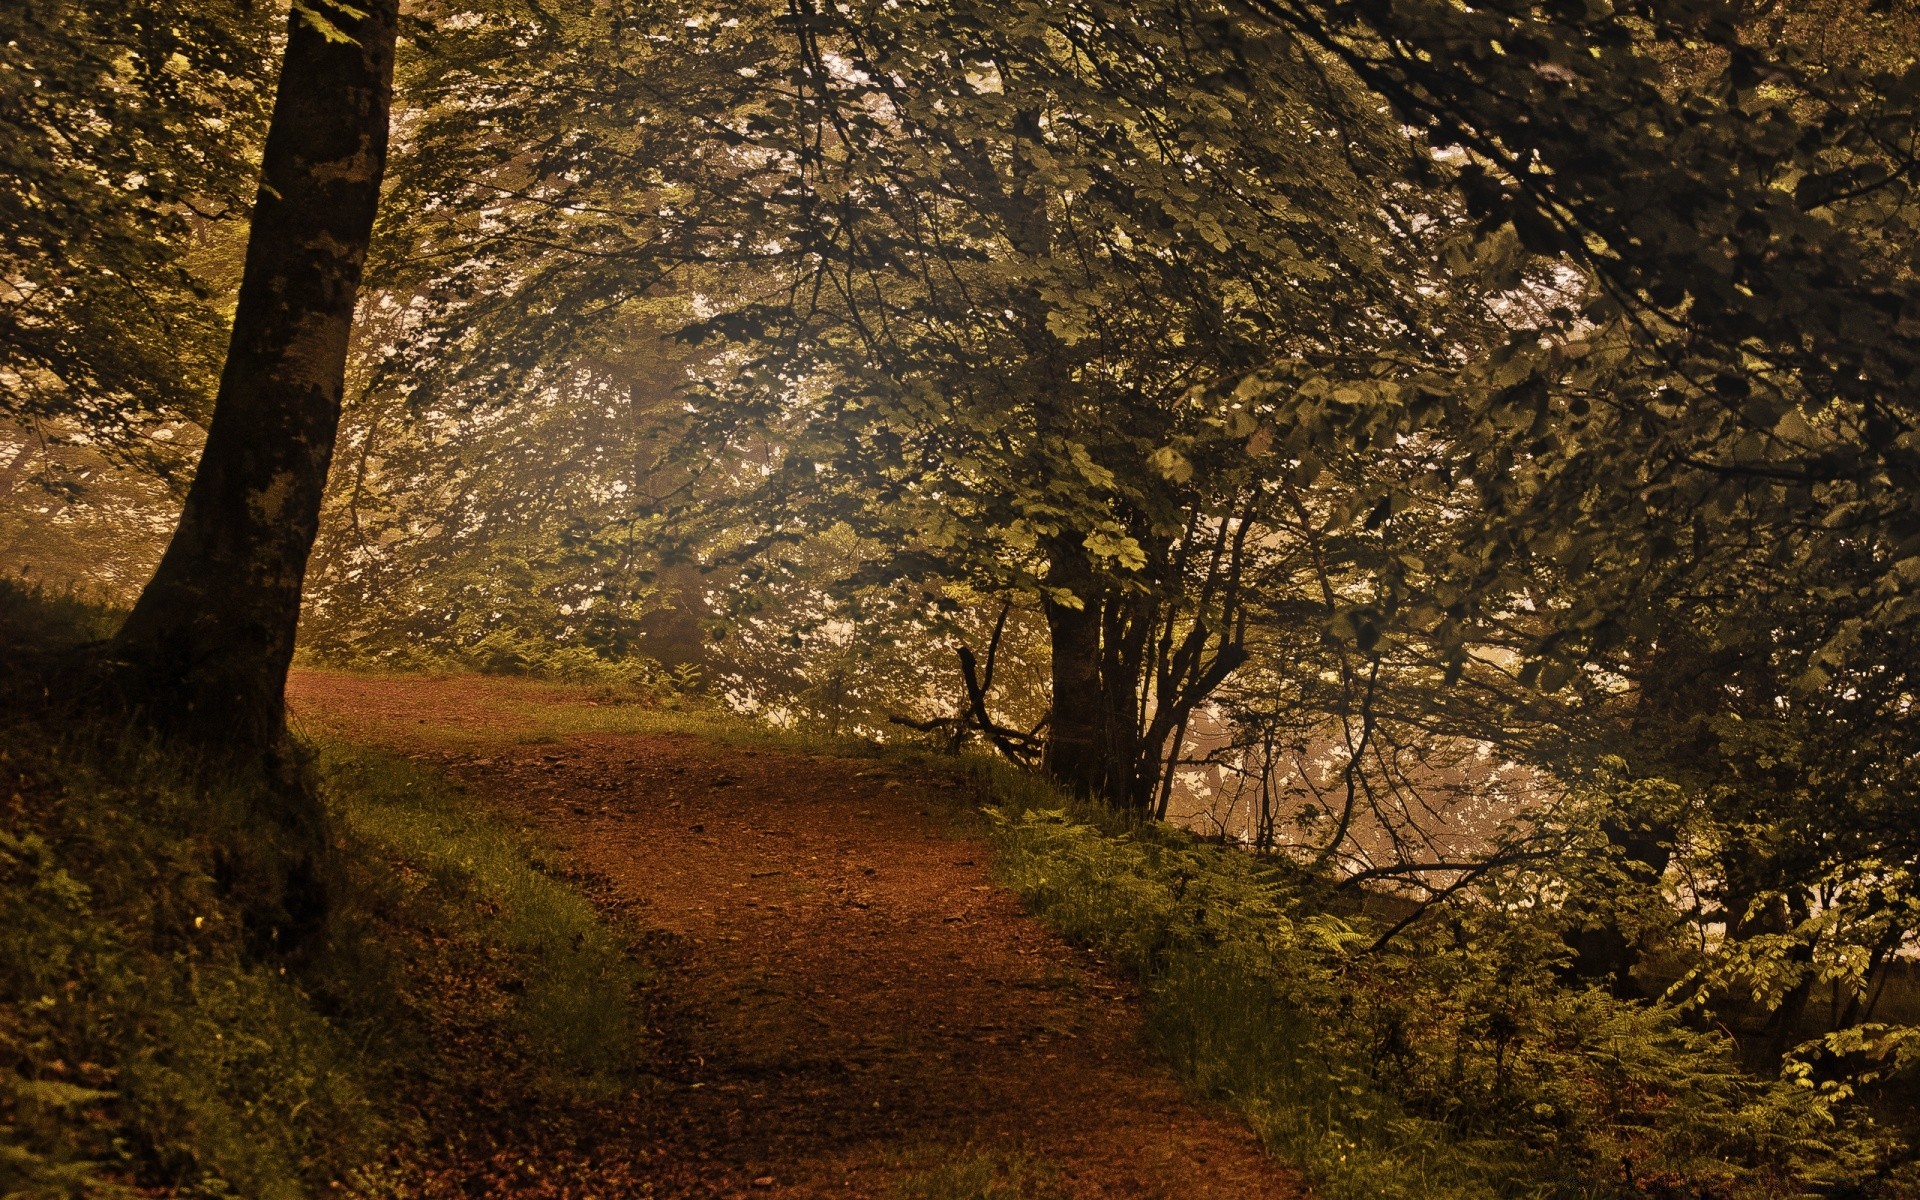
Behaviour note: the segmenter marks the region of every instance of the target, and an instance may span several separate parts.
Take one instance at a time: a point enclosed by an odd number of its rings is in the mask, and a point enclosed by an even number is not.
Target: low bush
[[[475,806],[442,778],[394,756],[343,746],[318,747],[308,768],[326,800],[336,839],[328,925],[295,959],[266,953],[245,934],[236,870],[244,868],[249,781],[185,762],[127,732],[63,718],[38,689],[17,689],[0,708],[0,1197],[131,1194],[157,1188],[178,1195],[283,1198],[387,1189],[403,1147],[436,1136],[421,1116],[524,1089],[532,1098],[601,1094],[631,1077],[640,1025],[634,1006],[642,970],[580,889],[549,863],[546,849]],[[72,636],[89,606],[45,604],[17,594],[0,598],[0,642],[42,647]]]
[[[157,754],[130,763],[100,747],[48,746],[13,728],[0,765],[0,1033],[0,1195],[61,1195],[110,1186],[163,1185],[187,1195],[305,1196],[348,1184],[414,1131],[404,1125],[426,1089],[460,1090],[479,1071],[522,1072],[542,1088],[599,1093],[621,1082],[634,1061],[638,967],[579,890],[553,874],[523,835],[480,812],[439,778],[391,756],[336,746],[322,750],[314,767],[339,830],[333,913],[324,936],[298,964],[263,959],[249,951],[223,870],[229,833],[206,825],[221,786],[176,771]],[[515,1081],[487,1081],[489,1093]]]
[[[1205,843],[1166,828],[1102,829],[1056,810],[1000,811],[994,827],[998,873],[1046,922],[1144,980],[1152,1039],[1194,1084],[1241,1107],[1279,1157],[1302,1166],[1324,1200],[1450,1200],[1468,1197],[1769,1197],[1817,1194],[1908,1194],[1892,1169],[1897,1141],[1834,1096],[1792,1078],[1763,1078],[1741,1071],[1728,1037],[1691,1026],[1677,1009],[1562,985],[1553,965],[1565,952],[1557,926],[1494,886],[1382,947],[1365,917],[1332,915],[1294,873],[1238,849]]]

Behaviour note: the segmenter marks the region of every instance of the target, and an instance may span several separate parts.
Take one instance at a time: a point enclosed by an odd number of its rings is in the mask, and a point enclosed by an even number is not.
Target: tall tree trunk
[[[329,836],[324,809],[296,761],[285,729],[284,688],[294,646],[304,580],[338,425],[350,331],[385,165],[399,0],[355,0],[353,10],[326,0],[306,0],[293,8],[229,348],[201,461],[168,550],[125,624],[105,649],[106,685],[117,699],[158,732],[202,748],[214,760],[253,772],[252,805],[222,841],[218,874],[243,913],[248,941],[258,953],[294,953],[312,944],[328,912]]]
[[[1077,797],[1092,798],[1102,794],[1106,745],[1106,705],[1101,673],[1101,640],[1102,604],[1086,550],[1068,530],[1055,537],[1049,547],[1049,587],[1071,592],[1082,604],[1077,608],[1049,597],[1045,606],[1050,635],[1052,710],[1044,759],[1048,776]]]
[[[284,738],[284,685],[293,650],[304,578],[339,420],[349,336],[386,158],[398,0],[354,0],[354,9],[311,0],[294,8],[266,146],[232,335],[205,448],[176,531],[154,576],[107,652],[115,691],[159,729],[213,746],[276,755]]]
[[[1144,679],[1143,674],[1147,644],[1154,627],[1157,604],[1143,593],[1110,595],[1103,614],[1102,685],[1106,727],[1106,749],[1103,762],[1102,794],[1109,804],[1141,817],[1150,815],[1153,793],[1138,786],[1138,770],[1142,755]]]

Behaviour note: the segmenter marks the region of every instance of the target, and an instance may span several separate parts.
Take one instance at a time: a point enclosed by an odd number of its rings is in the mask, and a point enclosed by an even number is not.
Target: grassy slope
[[[244,836],[228,817],[244,800],[240,784],[207,779],[115,732],[50,720],[44,707],[16,694],[0,717],[0,1195],[53,1196],[153,1186],[188,1195],[307,1196],[341,1186],[378,1193],[402,1185],[410,1148],[437,1138],[428,1115],[458,1111],[468,1090],[599,1093],[632,1071],[639,967],[583,894],[545,863],[546,852],[411,762],[347,746],[320,746],[313,766],[337,823],[336,909],[323,942],[300,963],[259,960],[246,951],[225,879],[245,856]],[[0,648],[44,645],[87,629],[86,608],[14,595],[0,603]]]
[[[295,1195],[357,1172],[362,1188],[381,1190],[380,1148],[422,1135],[382,1099],[403,1090],[456,1091],[477,1071],[517,1070],[539,1086],[595,1091],[620,1077],[634,970],[580,894],[557,879],[516,832],[476,818],[468,801],[407,762],[340,747],[323,750],[318,768],[338,815],[347,903],[324,954],[291,975],[247,961],[222,923],[210,798],[157,763],[83,742],[9,743],[0,798],[12,792],[0,857],[0,1051],[21,1083],[0,1100],[0,1194],[33,1172],[51,1193],[80,1173],[173,1181],[189,1190]],[[1791,1092],[1729,1072],[1720,1048],[1665,1021],[1552,987],[1515,991],[1496,965],[1408,961],[1380,969],[1343,956],[1344,923],[1320,917],[1262,877],[1249,857],[1167,834],[1053,819],[1000,826],[997,868],[1046,921],[1136,971],[1148,983],[1149,1025],[1162,1050],[1196,1086],[1237,1103],[1281,1157],[1305,1167],[1322,1197],[1763,1196],[1806,1194],[1807,1176],[1859,1147],[1829,1134]],[[587,732],[685,732],[731,743],[842,750],[697,711],[589,704],[589,693],[527,682],[523,728],[489,733],[533,741]],[[985,1156],[934,1163],[902,1183],[901,1197],[961,1200],[1052,1195],[1046,1166]],[[1013,813],[1057,807],[1059,799],[1029,777],[981,766],[981,796]],[[1461,1075],[1449,1113],[1418,1102],[1450,1055]],[[1524,1023],[1490,1039],[1488,1020]],[[1488,1091],[1489,1046],[1502,1056]]]
[[[976,772],[982,797],[999,805],[993,834],[996,874],[1053,927],[1131,971],[1145,983],[1149,1036],[1190,1084],[1239,1107],[1278,1157],[1301,1168],[1322,1200],[1475,1200],[1491,1197],[1730,1199],[1821,1195],[1920,1196],[1920,1171],[1879,1169],[1905,1138],[1852,1114],[1832,1114],[1809,1089],[1740,1073],[1725,1037],[1688,1030],[1672,1011],[1559,986],[1550,966],[1554,946],[1520,947],[1483,936],[1472,953],[1444,932],[1383,956],[1355,952],[1374,938],[1363,917],[1332,917],[1251,856],[1161,827],[1129,831],[1104,813],[1080,810],[999,764],[981,764]]]

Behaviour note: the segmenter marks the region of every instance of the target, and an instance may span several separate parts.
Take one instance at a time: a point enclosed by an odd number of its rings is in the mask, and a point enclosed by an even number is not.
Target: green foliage
[[[920,610],[950,638],[969,632],[968,602],[999,594],[1046,614],[1060,677],[1088,680],[1076,694],[1054,694],[1050,739],[1103,749],[1075,784],[1143,810],[1157,806],[1167,753],[1195,707],[1243,658],[1244,602],[1256,590],[1250,560],[1288,557],[1286,462],[1233,382],[1281,353],[1392,376],[1406,364],[1477,343],[1482,310],[1471,280],[1433,272],[1456,216],[1443,196],[1412,184],[1420,149],[1362,99],[1340,64],[1210,5],[983,4],[933,0],[808,11],[787,72],[796,94],[748,128],[793,168],[794,207],[769,212],[788,257],[775,299],[752,294],[696,331],[744,343],[745,365],[706,384],[689,449],[700,456],[774,443],[783,454],[723,504],[682,505],[678,532],[717,556],[753,558],[762,588],[810,577],[868,615]],[[859,541],[867,560],[826,581],[806,550],[825,537]]]
[[[335,660],[400,666],[437,656],[495,670],[540,669],[513,663],[562,647],[612,663],[643,656],[683,664],[700,661],[703,637],[696,621],[675,618],[699,586],[641,551],[645,507],[676,480],[655,467],[678,407],[674,391],[691,351],[663,340],[676,310],[664,303],[635,314],[618,361],[569,381],[564,390],[536,389],[510,406],[453,403],[420,410],[375,373],[344,418],[340,471],[333,477],[325,525],[315,551],[302,632],[305,645]]]
[[[1909,384],[1915,360],[1911,152],[1903,148],[1916,123],[1914,12],[1910,5],[1848,5],[1762,17],[1735,4],[1560,7],[1519,3],[1464,10],[1443,2],[1346,8],[1261,0],[1261,12],[1331,50],[1459,164],[1462,193],[1480,223],[1479,256],[1513,265],[1544,255],[1572,270],[1501,343],[1459,372],[1420,377],[1418,398],[1371,395],[1363,405],[1385,427],[1444,429],[1451,453],[1427,486],[1466,485],[1475,531],[1433,575],[1459,593],[1421,616],[1454,626],[1483,599],[1496,609],[1521,573],[1551,562],[1571,583],[1536,648],[1558,679],[1582,649],[1604,652],[1623,639],[1652,637],[1653,597],[1674,586],[1737,610],[1760,594],[1802,608],[1794,640],[1816,657],[1797,673],[1813,686],[1868,627],[1905,625],[1913,610],[1898,568],[1913,534],[1910,468],[1892,464],[1914,422]]]
[[[9,1079],[25,1084],[4,1117],[9,1193],[66,1194],[91,1177],[161,1180],[197,1195],[235,1189],[268,1197],[296,1197],[346,1174],[374,1153],[377,1122],[369,1072],[348,1035],[317,1010],[309,982],[248,955],[236,907],[215,880],[220,856],[195,816],[221,785],[195,786],[163,762],[118,763],[102,748],[49,747],[11,729],[3,768],[12,795],[0,852],[0,1041]]]
[[[389,923],[399,914],[423,927],[462,937],[501,954],[499,970],[519,978],[520,997],[511,1016],[529,1040],[527,1052],[556,1086],[613,1086],[632,1065],[638,1030],[633,1004],[642,973],[613,932],[600,922],[589,899],[557,873],[554,850],[531,841],[527,833],[475,811],[474,803],[442,780],[390,754],[329,745],[317,767],[329,795],[340,798],[339,818],[347,837],[361,848],[364,864],[387,877],[389,892],[382,896],[372,878],[360,880],[358,888],[377,897]]]
[[[158,465],[179,465],[167,444],[146,435],[201,418],[218,374],[225,329],[213,287],[193,268],[221,220],[248,206],[255,182],[255,161],[270,91],[265,85],[275,23],[266,8],[236,0],[138,0],[132,4],[91,0],[21,0],[0,11],[0,277],[0,415],[55,438],[65,435]]]
[[[178,511],[178,479],[170,481],[143,470],[117,468],[97,447],[45,440],[30,431],[0,429],[0,570],[24,583],[96,593],[123,609],[131,604],[163,552]]]
[[[378,652],[367,646],[307,648],[303,657],[318,664],[350,668],[424,672],[464,670],[496,675],[519,676],[592,687],[597,694],[611,699],[671,705],[692,701],[701,689],[701,670],[690,663],[671,668],[636,652],[616,657],[590,646],[539,638],[519,628],[502,628],[489,633],[467,646],[395,646]]]
[[[1117,624],[1110,691],[1160,711],[1112,774],[1120,791],[1147,791],[1177,724],[1233,664],[1242,552],[1273,542],[1285,462],[1240,397],[1207,390],[1284,351],[1345,364],[1456,355],[1486,316],[1473,284],[1437,272],[1459,205],[1415,183],[1421,153],[1332,59],[1218,6],[930,2],[742,10],[719,22],[668,3],[564,15],[501,0],[419,49],[420,154],[397,164],[393,275],[417,292],[382,371],[427,410],[427,428],[521,429],[543,456],[560,394],[584,425],[613,410],[669,313],[712,348],[679,382],[695,402],[666,407],[675,434],[641,486],[611,454],[591,485],[527,504],[521,467],[501,465],[488,585],[465,562],[433,574],[468,593],[416,608],[438,626],[513,613],[496,579],[585,588],[624,551],[527,579],[513,529],[520,515],[648,496],[630,512],[602,504],[585,531],[657,533],[649,552],[726,570],[702,599],[760,661],[791,639],[801,664],[729,663],[762,706],[880,728],[882,681],[903,692],[979,624],[969,607],[1011,591],[1029,613],[1057,605]],[[322,577],[347,621],[372,598],[355,590],[408,552],[404,519],[364,532]],[[847,647],[819,634],[852,620],[876,632]],[[563,98],[576,91],[601,97],[592,123]],[[508,395],[527,416],[501,418],[486,404]],[[698,299],[676,309],[659,294],[669,283]],[[704,123],[657,119],[662,110],[703,113]],[[913,642],[898,664],[872,646]],[[438,540],[473,523],[433,520]],[[447,438],[442,454],[467,458],[465,439]]]
[[[0,579],[0,652],[12,662],[21,663],[55,654],[76,641],[94,641],[108,637],[116,627],[122,615],[109,604],[71,590],[50,589],[42,585]],[[24,683],[33,672],[21,671],[13,682]]]
[[[442,779],[392,756],[327,746],[312,769],[334,822],[333,907],[326,931],[295,962],[265,954],[245,927],[244,880],[255,830],[237,817],[258,803],[256,781],[210,774],[125,732],[76,720],[30,689],[0,704],[0,1194],[55,1197],[161,1186],[181,1195],[299,1197],[351,1186],[395,1144],[415,1136],[418,1108],[458,1102],[461,1089],[600,1094],[630,1078],[638,1024],[634,1006],[642,969],[542,845],[482,811]],[[50,653],[113,616],[82,602],[4,590],[4,643]]]
[[[1811,1087],[1747,1075],[1724,1034],[1692,1028],[1670,1005],[1618,1001],[1597,990],[1562,985],[1557,969],[1567,954],[1551,908],[1492,885],[1427,931],[1375,950],[1377,927],[1319,908],[1302,878],[1263,859],[1159,830],[1109,834],[1043,810],[999,822],[997,870],[1051,924],[1144,979],[1154,1039],[1196,1084],[1235,1101],[1282,1156],[1305,1166],[1318,1193],[1329,1197],[1614,1196],[1693,1194],[1767,1196],[1873,1176],[1886,1149],[1882,1136]]]

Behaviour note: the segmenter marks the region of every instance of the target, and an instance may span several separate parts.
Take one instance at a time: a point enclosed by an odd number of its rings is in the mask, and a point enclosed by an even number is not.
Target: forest
[[[869,1197],[881,1200],[1920,1197],[1920,3],[1899,0],[6,0],[0,40],[0,1196]]]

